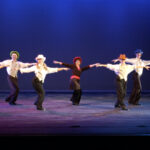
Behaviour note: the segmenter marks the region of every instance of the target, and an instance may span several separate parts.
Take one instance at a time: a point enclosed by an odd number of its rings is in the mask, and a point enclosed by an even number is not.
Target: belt
[[[71,79],[75,79],[73,78],[80,80],[80,77],[75,75],[73,75],[72,74]]]

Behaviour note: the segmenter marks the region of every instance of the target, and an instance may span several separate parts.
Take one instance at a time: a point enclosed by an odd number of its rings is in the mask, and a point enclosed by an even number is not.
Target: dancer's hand
[[[97,62],[96,67],[101,67],[101,65],[102,64],[98,63]]]
[[[111,61],[115,63],[118,62],[119,60],[120,59],[115,59]]]
[[[95,64],[90,65],[90,68],[96,67],[97,63]]]
[[[62,65],[62,62],[61,62],[54,60],[53,62],[54,64],[58,64]]]
[[[150,66],[145,66],[145,69],[149,70],[150,68]]]
[[[63,70],[67,71],[71,69],[68,68],[63,68]]]

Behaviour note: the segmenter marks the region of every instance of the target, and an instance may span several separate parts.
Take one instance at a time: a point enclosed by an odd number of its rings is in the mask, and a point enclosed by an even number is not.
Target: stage
[[[108,136],[106,135],[115,136],[150,136],[150,94],[143,94],[141,101],[142,106],[136,106],[128,105],[127,102],[128,94],[125,101],[129,110],[127,111],[123,111],[119,109],[114,109],[114,104],[116,99],[116,95],[112,93],[104,93],[106,94],[98,93],[84,93],[81,101],[80,106],[72,106],[70,101],[71,93],[64,93],[66,94],[58,93],[47,93],[44,103],[44,107],[46,108],[46,111],[38,111],[33,104],[36,97],[35,93],[20,93],[17,103],[20,105],[12,106],[5,102],[4,100],[8,93],[0,93],[0,137],[23,136],[58,136],[69,135],[74,136],[81,135],[86,136],[97,135]]]

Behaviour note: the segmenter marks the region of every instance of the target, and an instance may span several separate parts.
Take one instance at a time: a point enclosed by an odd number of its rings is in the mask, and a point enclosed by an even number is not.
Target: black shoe
[[[122,106],[118,105],[113,106],[116,108],[120,108]]]
[[[37,102],[34,102],[34,105],[37,105]]]
[[[73,98],[71,98],[70,101],[73,102]]]
[[[135,105],[140,106],[142,104],[138,103],[134,103],[136,104],[132,104]]]
[[[79,106],[78,105],[80,104],[78,103],[73,102],[72,106],[73,105]]]
[[[129,102],[127,103],[130,105],[135,105],[133,103]]]
[[[11,101],[7,99],[4,101],[7,102],[7,103]]]
[[[42,107],[37,107],[37,110],[45,111],[46,109]]]
[[[127,111],[128,110],[125,106],[121,106],[121,109]]]
[[[9,102],[10,105],[18,105],[14,102]]]

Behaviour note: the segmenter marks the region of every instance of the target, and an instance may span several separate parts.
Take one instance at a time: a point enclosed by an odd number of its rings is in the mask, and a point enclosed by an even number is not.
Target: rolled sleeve
[[[35,66],[28,68],[21,68],[20,71],[22,73],[26,73],[35,72],[36,70]]]
[[[148,65],[150,65],[150,61],[143,61],[144,65],[144,67]]]
[[[107,68],[111,70],[115,70],[117,66],[116,65],[108,64],[107,63]]]
[[[29,66],[29,63],[25,63],[19,62],[20,66],[20,68],[25,68]]]
[[[49,73],[54,73],[58,72],[58,68],[52,68],[48,67],[48,73],[51,74]]]
[[[136,63],[136,59],[134,58],[130,58],[132,59],[126,59],[126,62],[131,64],[135,64]]]
[[[6,61],[0,62],[1,67],[2,66],[5,66],[10,65],[10,61],[8,60],[4,60]]]

